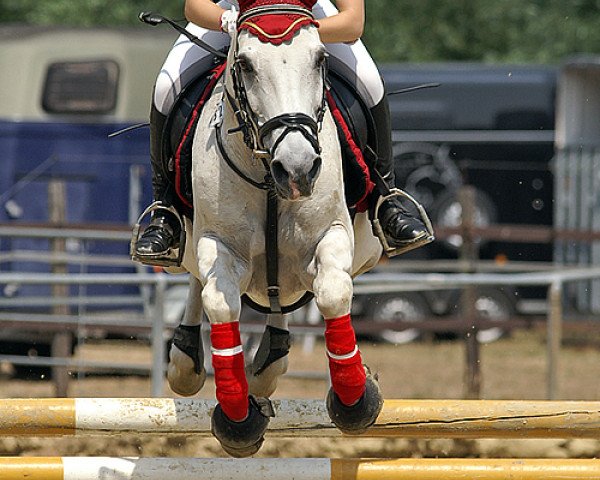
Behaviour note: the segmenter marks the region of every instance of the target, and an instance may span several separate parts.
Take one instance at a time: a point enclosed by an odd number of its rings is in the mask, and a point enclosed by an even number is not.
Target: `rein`
[[[244,299],[251,307],[264,313],[275,314],[288,313],[308,303],[315,296],[310,292],[306,292],[300,300],[289,306],[282,306],[280,300],[278,253],[278,197],[270,168],[270,164],[278,147],[289,133],[300,132],[319,156],[321,152],[318,136],[327,107],[326,92],[327,65],[325,61],[321,69],[323,81],[323,92],[321,104],[317,113],[316,119],[306,114],[297,112],[281,114],[268,120],[261,125],[257,116],[249,104],[238,54],[238,43],[236,37],[233,52],[233,61],[229,71],[231,75],[234,91],[233,96],[225,86],[224,97],[232,108],[238,125],[228,130],[226,134],[242,133],[244,142],[251,151],[254,159],[260,159],[266,172],[263,182],[256,181],[243,172],[228,155],[223,142],[223,136],[220,121],[216,126],[217,146],[222,157],[229,167],[242,179],[257,189],[265,190],[267,199],[265,234],[267,293],[269,301],[269,308],[262,307],[254,302],[245,294]],[[250,9],[239,17],[238,26],[254,16],[269,14],[297,14],[314,18],[311,11],[303,8],[289,5],[270,5]],[[267,136],[279,128],[283,129],[269,150],[264,143]]]

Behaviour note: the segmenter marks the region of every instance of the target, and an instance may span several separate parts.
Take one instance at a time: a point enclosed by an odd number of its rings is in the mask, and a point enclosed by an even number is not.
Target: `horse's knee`
[[[239,293],[228,292],[221,290],[216,287],[216,282],[209,282],[204,288],[202,292],[202,304],[211,324],[218,323],[227,323],[239,320],[241,309],[241,303]]]
[[[314,290],[316,303],[322,315],[326,318],[335,318],[346,314],[350,312],[353,290],[353,286],[351,276],[344,271],[332,269],[316,277],[314,284]]]

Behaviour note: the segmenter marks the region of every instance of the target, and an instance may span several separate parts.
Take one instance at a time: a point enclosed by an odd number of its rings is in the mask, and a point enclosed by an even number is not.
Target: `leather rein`
[[[242,68],[238,53],[237,37],[234,41],[233,61],[229,68],[234,90],[233,94],[224,86],[224,97],[232,108],[238,125],[228,130],[227,135],[242,133],[244,142],[252,152],[253,159],[261,161],[265,170],[265,175],[262,182],[252,179],[239,168],[227,153],[223,140],[221,122],[216,122],[216,136],[218,149],[225,162],[239,177],[256,188],[265,190],[267,195],[265,235],[267,290],[270,307],[265,307],[253,301],[246,295],[241,298],[253,308],[263,313],[274,314],[281,314],[293,311],[309,302],[315,296],[310,292],[306,292],[301,299],[289,306],[282,306],[280,301],[278,251],[278,197],[270,168],[270,164],[277,148],[289,133],[298,132],[305,137],[317,154],[321,152],[318,136],[327,107],[326,96],[327,62],[323,63],[321,74],[323,79],[323,95],[316,119],[303,113],[285,113],[272,118],[261,124],[248,101],[247,92],[243,79]],[[237,26],[254,16],[268,14],[298,14],[314,19],[312,11],[292,5],[270,5],[250,9],[239,17]],[[265,148],[265,138],[277,129],[283,129],[270,148]]]

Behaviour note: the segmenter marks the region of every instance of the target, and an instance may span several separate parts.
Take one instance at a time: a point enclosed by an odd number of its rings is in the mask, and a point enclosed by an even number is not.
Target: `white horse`
[[[207,313],[213,334],[213,363],[241,354],[238,345],[215,344],[215,326],[238,327],[242,295],[271,310],[269,341],[280,344],[267,346],[261,361],[246,368],[248,391],[234,366],[214,368],[219,404],[213,415],[213,432],[228,453],[239,457],[251,454],[260,448],[269,417],[265,403],[251,397],[269,397],[275,389],[278,376],[287,371],[286,340],[277,336],[288,327],[278,306],[291,306],[311,291],[325,320],[349,317],[353,292],[353,277],[374,267],[383,252],[365,212],[351,220],[345,201],[341,154],[334,121],[325,102],[326,51],[313,24],[300,28],[291,40],[278,45],[263,42],[244,29],[232,39],[226,73],[204,108],[194,138],[192,175],[194,222],[186,221],[187,243],[182,265],[191,273],[188,306],[170,353],[168,379],[174,392],[189,396],[200,390],[205,380],[199,331],[203,311]],[[342,388],[334,374],[327,404],[334,423],[345,432],[361,432],[375,421],[383,402],[376,381],[361,364],[362,378],[362,396],[352,406],[340,401]],[[243,396],[251,395],[247,418],[229,418],[227,411],[235,411]],[[331,342],[327,344],[329,359],[342,364],[357,351],[334,353]],[[292,7],[296,14],[311,15],[308,11]],[[350,338],[341,339],[352,347],[353,330]],[[268,197],[272,203],[268,213]]]

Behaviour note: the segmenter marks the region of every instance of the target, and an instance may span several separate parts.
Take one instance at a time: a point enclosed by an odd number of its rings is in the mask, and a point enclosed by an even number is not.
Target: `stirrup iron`
[[[146,265],[166,267],[180,267],[182,262],[185,250],[186,236],[185,227],[183,219],[174,207],[168,207],[159,201],[155,201],[142,212],[133,228],[130,246],[130,255],[132,260]],[[180,224],[179,247],[170,249],[166,255],[159,254],[155,255],[138,255],[136,251],[136,245],[140,236],[141,222],[145,217],[153,212],[160,210],[168,212],[174,216]]]
[[[376,204],[372,222],[373,232],[379,239],[382,244],[386,256],[390,258],[421,247],[432,242],[435,238],[432,225],[428,215],[423,206],[412,196],[403,190],[396,188],[389,189],[390,193],[384,196],[380,196]],[[378,218],[379,209],[383,202],[394,197],[403,197],[413,204],[416,208],[422,221],[427,229],[428,235],[409,241],[404,242],[401,246],[395,247],[390,246],[386,238]]]

